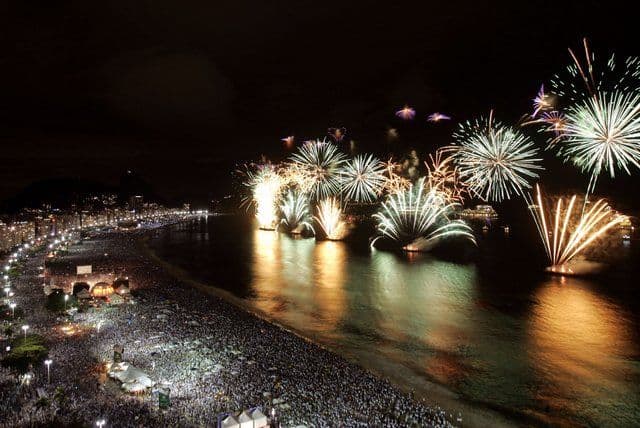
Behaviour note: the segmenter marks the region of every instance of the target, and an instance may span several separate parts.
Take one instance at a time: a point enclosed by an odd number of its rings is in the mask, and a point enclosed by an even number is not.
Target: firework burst
[[[590,49],[587,40],[583,39],[582,54],[578,51],[568,49],[572,62],[561,72],[553,76],[551,83],[553,93],[572,102],[577,102],[604,92],[618,91],[627,92],[637,92],[640,88],[640,59],[636,57],[628,57],[621,60],[614,54],[609,55],[604,63],[600,61]]]
[[[574,207],[577,195],[575,195],[570,199],[568,205],[564,207],[563,199],[559,198],[552,212],[547,213],[539,187],[537,187],[537,196],[536,205],[531,205],[530,209],[551,265],[549,269],[554,272],[572,272],[565,265],[581,253],[609,230],[623,221],[627,217],[612,213],[608,204],[601,199],[590,205],[592,206],[578,216],[574,211]]]
[[[474,236],[469,226],[461,220],[453,220],[449,217],[452,211],[457,207],[456,203],[449,202],[447,196],[435,188],[430,188],[423,177],[407,189],[390,195],[383,204],[379,212],[373,215],[378,222],[377,229],[380,235],[376,240],[381,237],[386,237],[400,244],[405,251],[428,251],[444,239],[452,237],[461,237],[475,242]]]
[[[305,194],[309,194],[313,188],[314,182],[314,176],[310,169],[301,164],[293,162],[289,162],[282,166],[279,171],[283,181],[288,188],[293,189]]]
[[[314,217],[324,232],[327,238],[331,240],[339,240],[343,239],[347,232],[347,225],[343,218],[343,212],[339,202],[336,198],[333,197],[322,200],[317,206],[318,216]]]
[[[309,202],[306,196],[297,192],[289,191],[284,198],[280,208],[282,213],[281,226],[291,233],[298,234],[302,233],[306,231],[314,232],[311,222],[311,217],[309,211]]]
[[[338,128],[328,128],[328,134],[334,142],[338,143],[342,142],[347,132],[346,128],[342,127]]]
[[[441,121],[444,120],[451,120],[451,117],[447,115],[437,112],[435,112],[427,117],[427,121],[436,123]]]
[[[468,186],[470,193],[489,201],[501,201],[509,198],[513,195],[521,195],[524,189],[531,187],[529,180],[538,177],[537,170],[544,169],[540,165],[541,160],[538,156],[538,150],[532,141],[517,129],[493,121],[491,114],[489,119],[463,123],[454,135],[456,143],[454,157],[460,172],[460,177]]]
[[[284,184],[283,178],[279,173],[277,167],[268,163],[258,165],[256,172],[247,172],[248,179],[245,183],[251,190],[251,196],[248,202],[255,207],[255,213],[258,224],[261,229],[274,230],[277,222],[277,206]]]
[[[567,120],[565,114],[561,112],[557,111],[551,111],[549,112],[543,112],[540,118],[540,122],[547,125],[544,131],[554,133],[555,137],[551,142],[552,145],[557,139],[563,135],[566,126]]]
[[[295,141],[295,137],[293,136],[288,136],[283,138],[280,140],[284,143],[285,147],[290,149],[290,148],[294,147]]]
[[[318,200],[331,196],[340,192],[340,174],[341,168],[345,160],[345,155],[341,153],[335,145],[325,140],[321,141],[313,141],[307,142],[299,148],[298,152],[290,158],[293,164],[292,168],[298,176],[308,181],[308,185],[305,186],[312,198]]]
[[[602,94],[597,97],[592,97],[571,107],[567,110],[565,123],[561,136],[563,141],[559,150],[560,155],[573,163],[583,171],[591,175],[589,190],[593,189],[596,180],[602,171],[608,172],[614,178],[616,169],[624,170],[629,175],[631,165],[640,168],[640,94],[615,92],[610,94]]]
[[[411,181],[402,175],[402,166],[391,158],[387,162],[383,162],[384,170],[384,176],[385,180],[382,189],[385,192],[392,194],[408,189],[411,185]]]
[[[415,118],[416,112],[413,108],[410,107],[405,105],[403,108],[395,113],[396,116],[404,120],[411,120]]]
[[[551,96],[545,93],[544,88],[542,84],[536,96],[533,100],[533,104],[534,110],[531,116],[534,118],[541,112],[553,109],[553,101]]]
[[[375,201],[382,191],[385,181],[384,171],[385,167],[378,159],[371,155],[356,155],[354,158],[344,163],[340,171],[340,180],[342,193],[347,199],[361,203],[370,203]]]
[[[454,159],[450,152],[450,147],[436,150],[435,155],[429,154],[429,161],[425,161],[425,165],[427,169],[428,184],[432,187],[437,188],[446,194],[448,198],[451,202],[463,203],[464,196],[468,191],[466,184],[460,178],[459,170],[454,164]]]

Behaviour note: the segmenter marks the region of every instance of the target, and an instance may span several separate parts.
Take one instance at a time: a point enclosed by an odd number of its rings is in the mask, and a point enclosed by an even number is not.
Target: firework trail
[[[605,63],[600,63],[589,47],[587,40],[583,38],[582,54],[570,48],[568,49],[572,62],[561,72],[553,76],[551,80],[551,92],[559,97],[567,99],[568,103],[578,102],[590,97],[597,97],[602,93],[615,91],[630,92],[637,92],[640,88],[640,59],[636,57],[628,57],[623,60],[619,60],[614,53],[610,55]]]
[[[383,162],[384,170],[384,176],[385,180],[382,189],[384,193],[393,194],[407,189],[411,186],[411,181],[402,175],[402,166],[391,158],[387,162]]]
[[[454,159],[451,153],[452,151],[449,147],[436,150],[435,155],[429,153],[429,161],[424,162],[427,169],[428,182],[430,187],[434,187],[445,193],[450,201],[461,203],[464,201],[464,196],[468,191],[466,183],[461,180],[459,170],[454,164]]]
[[[542,195],[538,186],[537,191],[536,204],[529,206],[550,263],[552,271],[563,272],[567,270],[564,266],[591,245],[610,229],[625,220],[626,216],[614,214],[613,215],[608,204],[601,199],[592,204],[590,208],[580,215],[573,212],[576,199],[576,194],[571,199],[565,209],[563,205],[563,199],[559,198],[553,211],[547,212],[543,203]]]

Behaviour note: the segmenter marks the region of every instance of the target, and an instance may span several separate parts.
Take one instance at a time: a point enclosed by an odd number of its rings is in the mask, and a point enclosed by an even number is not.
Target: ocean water
[[[354,360],[371,363],[377,371],[409,386],[424,381],[441,385],[467,401],[498,411],[519,422],[568,425],[635,426],[640,424],[640,291],[638,255],[634,243],[621,248],[618,264],[605,275],[590,279],[550,276],[541,271],[542,261],[531,240],[503,234],[499,227],[478,236],[478,248],[472,256],[455,261],[424,254],[399,254],[369,249],[366,236],[346,243],[297,239],[277,232],[257,230],[249,218],[238,216],[212,216],[207,219],[173,226],[155,234],[149,244],[159,257],[188,271],[193,278],[230,292],[273,319]]]

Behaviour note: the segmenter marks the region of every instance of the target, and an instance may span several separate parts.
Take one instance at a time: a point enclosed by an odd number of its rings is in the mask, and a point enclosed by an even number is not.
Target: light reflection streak
[[[277,311],[277,302],[276,298],[279,293],[279,283],[274,280],[276,276],[282,269],[282,262],[280,256],[280,236],[277,232],[257,229],[253,232],[254,236],[253,245],[253,288],[256,290],[259,284],[260,288],[260,298],[255,302],[259,309],[267,313],[272,313]]]
[[[575,278],[557,278],[539,288],[535,297],[538,303],[533,306],[529,321],[529,352],[531,365],[540,378],[536,398],[560,414],[566,412],[567,408],[575,408],[578,402],[589,404],[595,418],[608,414],[609,421],[614,420],[624,425],[631,420],[624,420],[625,415],[613,415],[606,402],[624,402],[633,407],[638,391],[629,390],[629,377],[639,374],[630,362],[640,351],[633,333],[634,326],[628,313],[618,305],[589,288],[589,283]]]
[[[314,306],[317,317],[320,322],[319,328],[332,331],[337,328],[340,321],[346,314],[346,298],[344,287],[347,273],[345,272],[347,252],[344,244],[331,241],[324,241],[318,243],[314,248],[314,284],[312,291]]]
[[[389,253],[376,252],[372,260],[372,266],[374,270],[370,292],[375,299],[372,303],[375,307],[378,315],[376,328],[394,341],[411,345],[413,351],[422,357],[423,370],[440,382],[447,383],[453,378],[459,379],[465,376],[464,368],[460,361],[460,343],[469,343],[474,342],[473,338],[466,338],[467,333],[473,330],[475,287],[475,268],[441,261],[427,257],[419,257],[410,261],[408,266],[403,260]]]

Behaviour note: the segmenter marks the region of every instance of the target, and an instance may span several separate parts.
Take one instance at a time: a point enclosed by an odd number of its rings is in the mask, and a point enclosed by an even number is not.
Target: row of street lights
[[[6,301],[11,309],[11,316],[14,320],[16,316],[16,302],[9,302],[9,298],[14,296],[9,283],[9,276],[5,274],[3,278],[5,282],[5,286],[3,290],[5,294]],[[44,362],[44,364],[47,368],[47,383],[51,385],[51,364],[53,364],[53,360],[51,358],[47,358]],[[103,428],[107,422],[105,419],[100,419],[96,421],[96,426],[99,428]],[[30,327],[28,324],[24,324],[21,328],[24,334],[24,340],[27,340],[27,332]],[[69,300],[69,294],[64,294],[64,309],[67,310],[67,303]],[[29,244],[24,244],[25,249],[29,249]],[[5,266],[5,271],[9,271],[10,266]],[[7,351],[11,350],[11,346],[7,346]],[[56,240],[56,244],[60,243],[60,241]],[[22,252],[22,248],[20,248],[19,252]],[[63,241],[65,240],[63,236]]]

